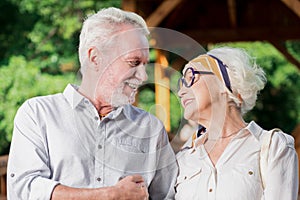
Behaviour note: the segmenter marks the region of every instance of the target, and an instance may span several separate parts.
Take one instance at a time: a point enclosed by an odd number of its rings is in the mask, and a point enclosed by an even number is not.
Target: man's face
[[[102,103],[116,107],[126,104],[132,104],[135,100],[135,95],[139,86],[143,83],[142,82],[147,80],[147,76],[145,66],[147,64],[149,56],[149,45],[146,36],[137,30],[130,29],[118,33],[118,35],[114,37],[112,46],[103,57],[104,60],[102,61],[104,70],[101,72],[95,92],[95,98]]]

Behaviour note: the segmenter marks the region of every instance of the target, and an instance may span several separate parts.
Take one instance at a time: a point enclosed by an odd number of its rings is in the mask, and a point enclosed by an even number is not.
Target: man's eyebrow
[[[130,56],[125,56],[125,60],[128,60],[126,61],[131,60],[138,60],[142,61],[144,56],[135,56],[137,55],[132,56],[128,55]],[[146,63],[149,63],[150,62],[150,58],[148,57],[146,61]]]
[[[132,56],[128,55],[130,56],[125,56],[125,60],[126,59],[130,60],[129,59],[135,60],[142,59],[142,58],[143,57],[139,56],[134,55],[136,56]]]

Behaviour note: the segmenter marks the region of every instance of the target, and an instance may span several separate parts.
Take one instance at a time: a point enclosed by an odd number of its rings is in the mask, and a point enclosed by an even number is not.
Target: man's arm
[[[147,189],[144,185],[144,181],[141,175],[133,175],[132,176],[128,176],[118,182],[115,186],[109,187],[91,189],[87,189],[73,188],[61,185],[57,185],[54,189],[52,195],[51,200],[90,200],[129,200],[143,200],[148,198],[148,194]]]
[[[32,107],[30,99],[24,103],[19,109],[15,117],[13,134],[8,161],[7,174],[7,193],[8,199],[49,199],[54,188],[59,182],[50,179],[51,175],[51,171],[49,167],[49,159],[45,143],[43,138],[41,135],[41,129]]]
[[[176,158],[173,150],[169,142],[168,136],[166,132],[164,131],[163,131],[159,140],[159,146],[158,144],[159,149],[157,151],[158,160],[156,173],[149,187],[149,194],[151,199],[163,199],[165,200],[170,199],[174,199],[175,194],[175,190],[174,186],[177,178],[178,170],[178,166],[176,160]]]

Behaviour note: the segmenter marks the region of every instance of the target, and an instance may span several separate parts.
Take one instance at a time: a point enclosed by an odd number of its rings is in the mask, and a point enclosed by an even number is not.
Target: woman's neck
[[[235,135],[242,129],[247,125],[242,117],[241,113],[236,107],[230,106],[225,113],[225,115],[215,115],[214,119],[206,120],[201,121],[200,124],[205,126],[208,134],[209,139],[214,140],[216,140],[222,138],[227,138],[231,137]]]

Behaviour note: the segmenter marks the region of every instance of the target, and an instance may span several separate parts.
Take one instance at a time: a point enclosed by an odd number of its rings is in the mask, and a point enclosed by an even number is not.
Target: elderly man
[[[10,200],[25,199],[78,199],[131,199],[172,199],[174,195],[174,184],[177,173],[177,167],[174,154],[170,146],[166,132],[161,122],[153,116],[131,105],[134,101],[137,88],[148,78],[145,69],[149,55],[149,49],[147,36],[149,32],[144,21],[139,15],[114,8],[106,8],[87,18],[81,31],[79,49],[79,56],[81,65],[82,81],[81,86],[68,85],[63,93],[29,99],[21,106],[16,115],[8,166],[8,196]]]

